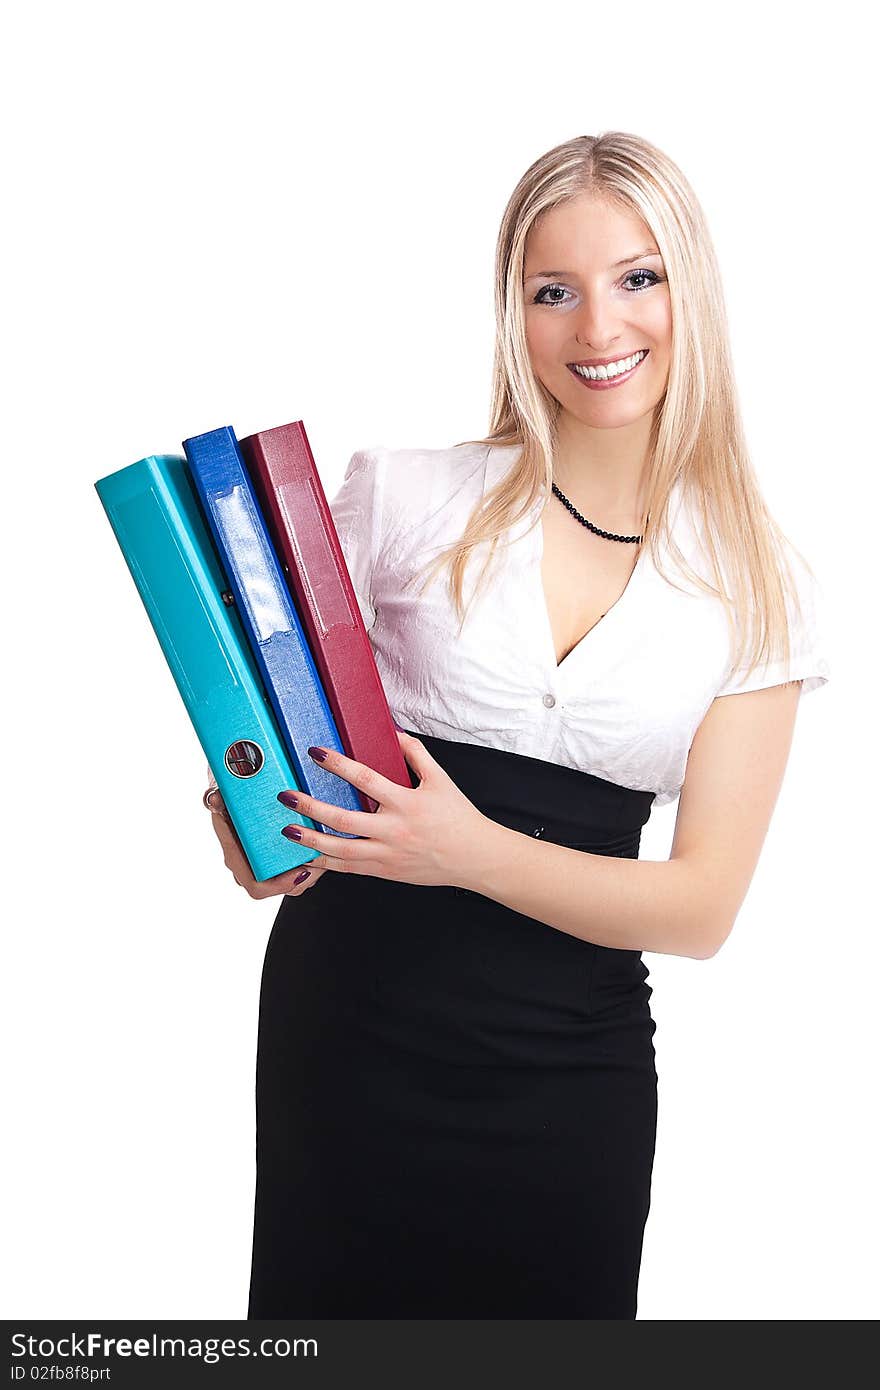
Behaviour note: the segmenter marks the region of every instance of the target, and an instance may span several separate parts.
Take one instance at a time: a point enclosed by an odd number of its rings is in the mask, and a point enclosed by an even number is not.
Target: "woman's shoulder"
[[[374,486],[380,494],[385,527],[395,532],[426,521],[439,511],[457,503],[469,507],[484,488],[486,467],[490,450],[488,445],[469,441],[446,447],[406,447],[377,444],[361,449],[350,465],[370,475]]]
[[[489,450],[489,445],[467,441],[459,444],[443,447],[417,447],[389,446],[381,444],[370,446],[362,452],[375,458],[383,469],[387,478],[399,477],[410,478],[416,484],[432,481],[444,482],[466,476],[485,463]]]
[[[685,489],[679,479],[670,491],[670,532],[691,566],[706,580],[714,584],[714,575],[710,567],[701,505],[696,492]],[[817,594],[821,594],[821,586],[809,562],[799,548],[778,524],[772,528],[771,537],[782,576],[789,567],[799,596],[811,603]],[[730,583],[728,559],[724,546],[717,546],[717,557],[725,585]]]
[[[829,679],[830,665],[826,652],[827,609],[822,580],[800,548],[779,524],[771,528],[771,550],[781,583],[792,659],[791,668],[780,660],[749,675],[747,684],[742,670],[727,681],[718,693],[755,689],[788,679],[802,679],[802,693],[815,688]],[[700,505],[692,493],[679,486],[674,489],[675,505],[670,507],[671,533],[689,568],[714,590],[717,581],[709,560]],[[675,585],[683,586],[688,596],[699,599],[703,610],[711,621],[727,627],[720,596],[702,592],[675,566]],[[722,585],[728,594],[732,593],[732,565],[725,547],[717,546],[716,552]],[[736,618],[749,628],[748,619],[739,611]],[[688,622],[693,622],[695,610],[688,604]],[[779,674],[792,669],[793,675]]]

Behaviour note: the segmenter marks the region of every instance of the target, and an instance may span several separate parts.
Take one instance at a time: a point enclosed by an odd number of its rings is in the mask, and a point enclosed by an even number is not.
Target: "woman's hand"
[[[245,889],[252,899],[262,899],[277,895],[299,896],[319,880],[324,872],[323,868],[314,869],[312,863],[300,866],[263,881],[255,879],[215,781],[212,776],[211,783],[203,795],[203,802],[212,813],[212,823],[223,850],[225,864],[232,873],[237,884]],[[298,885],[295,880],[307,867],[310,871],[308,877]]]
[[[418,739],[398,730],[398,738],[406,761],[420,780],[416,788],[400,786],[370,767],[330,749],[322,765],[379,803],[377,812],[353,811],[314,798],[301,791],[283,791],[278,800],[308,817],[360,839],[343,839],[312,828],[291,825],[282,831],[306,846],[321,851],[315,860],[260,883],[255,880],[215,783],[204,794],[226,862],[237,883],[255,900],[281,894],[298,896],[312,886],[325,871],[361,874],[417,885],[465,885],[467,874],[483,861],[493,823],[473,805]],[[294,883],[297,875],[309,873],[300,884]]]
[[[416,885],[464,885],[465,879],[482,860],[494,824],[473,805],[418,739],[397,730],[404,759],[420,779],[417,788],[400,786],[375,770],[336,751],[327,749],[322,765],[379,803],[377,812],[345,810],[299,792],[280,792],[278,800],[309,818],[361,839],[342,839],[308,827],[290,826],[281,832],[322,853],[307,866],[312,875],[325,870],[378,877]]]

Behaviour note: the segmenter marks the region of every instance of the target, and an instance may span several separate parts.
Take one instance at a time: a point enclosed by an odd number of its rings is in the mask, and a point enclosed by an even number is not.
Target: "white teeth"
[[[644,358],[646,353],[643,349],[632,356],[613,363],[598,367],[583,367],[575,365],[574,370],[583,376],[593,380],[603,380],[610,379],[627,371]]]

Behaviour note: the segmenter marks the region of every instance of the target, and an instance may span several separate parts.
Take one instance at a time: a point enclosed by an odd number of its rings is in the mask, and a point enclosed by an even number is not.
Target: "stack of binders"
[[[183,440],[184,455],[152,455],[98,480],[95,486],[157,636],[255,878],[260,882],[315,859],[320,852],[284,838],[281,827],[294,823],[353,838],[280,805],[276,797],[281,790],[300,790],[331,805],[374,812],[378,804],[309,757],[308,746],[326,746],[367,765],[401,786],[412,786],[332,517],[301,420],[239,440],[229,426]]]

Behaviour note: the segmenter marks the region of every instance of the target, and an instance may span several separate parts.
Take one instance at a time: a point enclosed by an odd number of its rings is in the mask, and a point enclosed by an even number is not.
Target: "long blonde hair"
[[[671,299],[672,347],[667,389],[652,420],[645,502],[640,531],[659,571],[663,574],[660,547],[665,544],[684,575],[724,604],[731,641],[731,671],[740,667],[748,643],[749,674],[762,659],[790,661],[790,638],[783,581],[799,612],[798,594],[783,548],[784,535],[767,508],[747,450],[736,391],[720,273],[704,214],[684,175],[666,155],[641,137],[613,130],[597,136],[579,136],[547,151],[526,170],[510,197],[501,222],[495,258],[496,336],[489,435],[460,443],[522,447],[514,468],[473,508],[462,536],[433,559],[424,573],[426,584],[448,565],[450,593],[461,623],[464,619],[463,580],[472,549],[486,541],[491,545],[471,599],[479,593],[500,538],[534,506],[543,489],[550,500],[559,405],[533,373],[526,342],[522,270],[528,233],[541,214],[587,192],[639,215],[651,231],[663,259]],[[672,536],[668,513],[671,491],[678,481],[699,519],[714,586],[693,571]],[[725,592],[723,565],[734,592]]]

